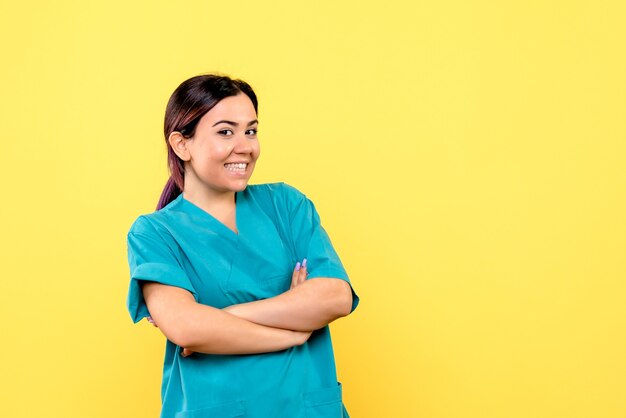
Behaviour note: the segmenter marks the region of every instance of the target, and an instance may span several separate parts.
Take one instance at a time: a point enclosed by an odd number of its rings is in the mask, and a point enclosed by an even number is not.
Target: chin
[[[248,185],[248,180],[244,181],[238,182],[237,183],[233,184],[228,188],[232,191],[234,191],[236,192],[245,190]]]

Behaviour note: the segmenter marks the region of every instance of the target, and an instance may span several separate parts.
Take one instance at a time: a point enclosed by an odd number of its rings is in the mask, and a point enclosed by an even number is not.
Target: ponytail
[[[161,209],[171,202],[182,193],[184,186],[184,165],[181,159],[176,155],[168,142],[168,164],[170,176],[163,190],[157,206],[157,210]]]
[[[158,203],[156,210],[160,210],[174,200],[182,191],[176,184],[171,175],[165,186]]]

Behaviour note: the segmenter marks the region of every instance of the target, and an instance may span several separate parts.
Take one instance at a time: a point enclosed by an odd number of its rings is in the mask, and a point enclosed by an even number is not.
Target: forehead
[[[237,122],[248,122],[256,119],[256,113],[252,102],[248,96],[242,93],[235,96],[230,96],[223,99],[219,102],[208,112],[201,118],[210,121],[214,121],[225,120]]]

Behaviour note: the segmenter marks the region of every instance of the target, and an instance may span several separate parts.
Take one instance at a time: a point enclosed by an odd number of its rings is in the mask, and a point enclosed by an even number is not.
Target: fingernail
[[[299,262],[297,262],[295,269],[297,271],[299,271],[301,268],[301,263]]]
[[[302,263],[302,267],[305,268],[307,267],[307,259],[305,258]]]

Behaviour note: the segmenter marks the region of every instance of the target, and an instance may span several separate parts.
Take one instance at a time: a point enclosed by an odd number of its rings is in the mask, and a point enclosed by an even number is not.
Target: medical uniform
[[[237,234],[208,213],[184,198],[182,194],[161,210],[139,217],[132,225],[127,238],[131,280],[127,303],[132,319],[136,322],[149,315],[140,286],[140,281],[152,281],[183,288],[191,292],[198,303],[219,308],[276,296],[289,290],[295,262],[308,258],[308,278],[325,277],[339,278],[349,283],[349,279],[324,229],[312,202],[296,189],[283,183],[250,185],[243,191],[236,193],[236,216]],[[313,332],[305,344],[276,352],[248,355],[212,355],[196,353],[186,358],[179,354],[182,349],[168,340],[166,346],[162,385],[162,418],[224,418],[239,417],[262,418],[344,418],[349,416],[342,402],[342,388],[337,379],[329,326]],[[360,300],[353,290],[353,311]]]

